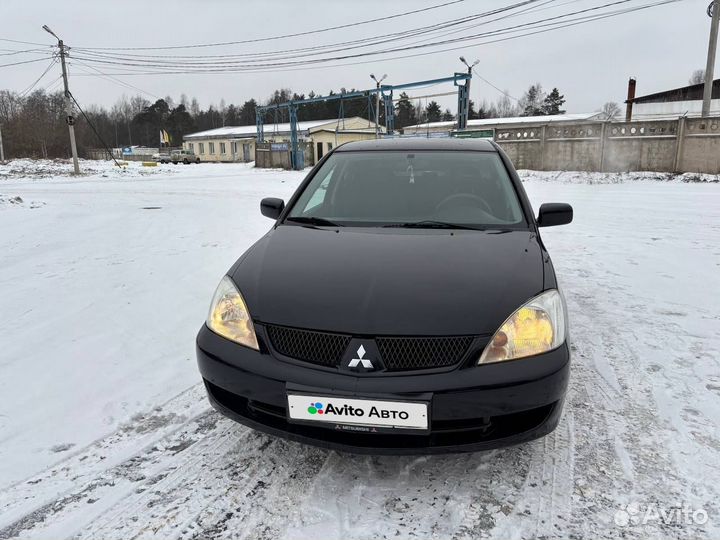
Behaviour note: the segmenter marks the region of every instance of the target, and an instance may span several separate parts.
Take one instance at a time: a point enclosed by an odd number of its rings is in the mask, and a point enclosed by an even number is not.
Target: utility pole
[[[2,127],[0,124],[0,162],[4,162],[5,160],[3,143],[2,138]]]
[[[706,66],[705,75],[705,79],[703,97],[702,116],[707,118],[710,114],[714,73],[714,69],[716,54],[718,34],[718,28],[720,20],[720,7],[713,0],[708,7],[707,11],[708,15],[712,18]]]
[[[64,85],[64,91],[66,111],[66,120],[69,129],[70,141],[75,175],[79,175],[80,171],[74,129],[74,117],[71,96],[69,89],[67,71],[65,58],[66,50],[63,42],[46,24],[42,28],[58,40],[59,51],[61,62],[62,74]]]
[[[471,78],[466,80],[465,84],[466,100],[464,113],[464,117],[462,123],[460,118],[458,118],[458,125],[467,126],[467,122],[469,118],[470,96],[470,88]],[[462,63],[468,68],[468,74],[472,77],[472,71],[474,67],[480,62],[476,59],[472,65],[468,64],[464,56],[458,57]]]
[[[387,74],[385,74],[378,80],[372,73],[370,76],[376,83],[377,92],[376,93],[375,116],[375,128],[376,140],[380,135],[379,121],[380,103],[380,88],[382,81],[387,78]]]

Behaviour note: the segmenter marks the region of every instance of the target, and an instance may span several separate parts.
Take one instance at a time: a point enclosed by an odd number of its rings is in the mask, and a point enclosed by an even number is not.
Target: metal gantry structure
[[[347,92],[298,100],[293,100],[283,103],[256,107],[257,142],[265,141],[264,127],[266,113],[287,110],[290,126],[291,166],[297,170],[301,169],[303,163],[299,156],[298,139],[298,108],[303,105],[314,103],[340,100],[342,109],[342,100],[364,98],[368,99],[368,111],[369,117],[374,117],[372,109],[372,97],[379,94],[382,99],[384,108],[386,133],[391,135],[394,131],[395,115],[393,102],[394,92],[414,88],[422,87],[451,82],[458,88],[458,130],[466,129],[467,112],[469,107],[469,84],[472,77],[472,73],[455,73],[451,76],[396,85],[380,85],[376,88],[361,91]]]

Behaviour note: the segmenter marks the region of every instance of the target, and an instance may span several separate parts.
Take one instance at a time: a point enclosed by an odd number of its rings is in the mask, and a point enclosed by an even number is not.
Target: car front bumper
[[[217,335],[203,325],[197,337],[197,360],[211,404],[224,415],[252,428],[299,442],[348,452],[374,454],[418,454],[468,452],[513,445],[541,437],[551,432],[559,422],[569,376],[569,350],[566,343],[556,350],[535,357],[476,367],[460,367],[449,371],[428,373],[418,372],[380,376],[366,376],[315,368],[308,364],[289,363],[236,344]],[[406,430],[378,433],[360,433],[329,424],[312,425],[289,422],[287,418],[287,392],[324,396],[338,396],[361,399],[424,401],[429,403],[430,428],[427,432],[410,433]]]

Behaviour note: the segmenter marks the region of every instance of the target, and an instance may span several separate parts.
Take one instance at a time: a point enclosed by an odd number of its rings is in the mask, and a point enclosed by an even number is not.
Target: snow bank
[[[149,176],[163,176],[174,175],[189,176],[197,173],[197,167],[204,173],[210,172],[212,176],[227,174],[240,170],[246,175],[250,168],[259,173],[282,174],[282,172],[274,169],[254,169],[254,163],[242,163],[226,164],[204,163],[200,165],[159,165],[155,167],[143,167],[140,162],[120,162],[127,164],[119,167],[112,161],[80,160],[81,178],[86,181],[88,177],[107,178],[139,178]],[[523,181],[553,182],[567,184],[620,184],[628,182],[648,181],[692,183],[720,183],[720,175],[697,173],[686,173],[680,174],[656,172],[633,172],[607,173],[576,171],[545,171],[519,170],[518,173]],[[16,159],[0,164],[0,180],[23,181],[31,180],[74,179],[72,160],[62,159],[49,160],[45,159]]]
[[[681,174],[671,173],[638,171],[632,172],[607,173],[580,171],[545,171],[519,170],[518,174],[523,181],[531,181],[550,182],[570,184],[620,184],[628,182],[647,181],[694,183],[720,183],[720,175],[700,173],[685,173]]]
[[[15,181],[66,178],[79,178],[73,176],[73,169],[72,160],[60,159],[49,160],[45,159],[16,159],[0,164],[0,181],[7,180]],[[140,162],[121,162],[128,164],[119,167],[112,161],[86,160],[80,159],[81,178],[93,177],[106,178],[134,178],[160,174],[165,176],[173,170],[166,167],[143,167]]]

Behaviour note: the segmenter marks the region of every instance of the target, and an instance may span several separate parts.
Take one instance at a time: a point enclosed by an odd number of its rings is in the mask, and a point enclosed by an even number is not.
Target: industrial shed
[[[245,126],[230,126],[184,135],[183,148],[192,151],[199,156],[202,161],[215,162],[250,162],[255,160],[257,129],[255,124]],[[375,137],[375,123],[360,117],[350,117],[352,118],[304,121],[298,122],[298,139],[307,146],[305,164],[310,165],[315,162],[331,149],[342,143],[357,140],[363,140]],[[265,124],[264,132],[266,141],[275,143],[288,142],[290,138],[290,123],[274,124]]]
[[[674,119],[682,116],[691,117],[701,116],[704,87],[704,83],[700,83],[631,98],[625,102],[628,107],[628,114],[632,120],[651,120]],[[713,80],[711,99],[710,116],[720,116],[720,79]],[[631,80],[631,86],[635,81]]]

